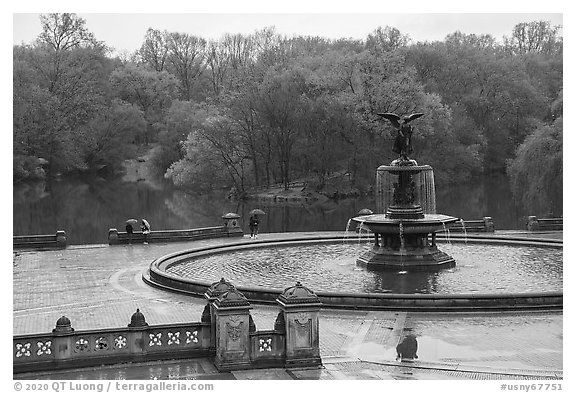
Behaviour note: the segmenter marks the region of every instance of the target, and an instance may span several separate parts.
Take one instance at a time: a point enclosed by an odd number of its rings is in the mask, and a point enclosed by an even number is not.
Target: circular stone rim
[[[425,311],[437,312],[450,311],[483,312],[487,311],[548,310],[563,310],[563,291],[495,294],[411,294],[361,293],[314,291],[318,297],[324,308],[349,309]],[[183,250],[162,256],[153,261],[147,271],[143,273],[142,278],[147,284],[165,290],[202,298],[213,283],[184,277],[166,272],[166,268],[185,259],[219,253],[265,247],[292,245],[330,243],[346,241],[356,243],[356,239],[332,235],[255,241],[220,245]],[[462,235],[452,233],[449,237],[451,242],[463,242],[470,243],[563,248],[563,241],[553,239],[531,238],[530,239],[510,236]],[[278,297],[284,289],[267,288],[246,286],[235,286],[250,302],[266,304],[275,304]],[[442,241],[443,235],[439,234],[438,240]]]

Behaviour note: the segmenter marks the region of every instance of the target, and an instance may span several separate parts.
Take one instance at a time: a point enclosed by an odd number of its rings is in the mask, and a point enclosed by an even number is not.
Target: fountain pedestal
[[[436,242],[436,232],[446,228],[458,220],[458,218],[440,214],[426,214],[420,203],[421,202],[426,206],[435,206],[434,194],[434,189],[432,171],[430,166],[418,166],[416,161],[408,159],[392,161],[391,166],[381,166],[378,170],[378,181],[382,178],[389,179],[382,184],[377,184],[380,196],[391,195],[392,204],[387,207],[385,214],[376,214],[360,216],[352,219],[374,233],[374,246],[358,258],[357,263],[371,269],[412,270],[433,270],[455,266],[455,261],[451,256],[438,249]],[[432,184],[427,184],[420,176],[422,172],[426,172],[432,180]],[[418,185],[413,179],[418,176]]]
[[[403,220],[391,219],[382,214],[374,214],[374,215],[358,217],[356,221],[360,222],[374,234],[374,246],[359,257],[357,263],[368,268],[382,270],[386,269],[395,270],[408,270],[413,271],[422,270],[426,271],[454,267],[456,263],[452,257],[439,249],[436,244],[436,231],[443,229],[445,226],[457,221],[457,218],[438,214],[425,215],[422,219]]]

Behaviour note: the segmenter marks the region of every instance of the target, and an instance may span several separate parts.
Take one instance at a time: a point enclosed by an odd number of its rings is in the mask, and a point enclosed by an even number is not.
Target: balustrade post
[[[239,220],[241,216],[235,213],[228,213],[222,216],[224,227],[228,236],[234,236],[234,235],[238,236],[243,235],[242,229],[239,225]]]
[[[216,314],[214,304],[217,298],[227,292],[234,287],[231,283],[227,281],[223,278],[221,278],[220,281],[212,283],[208,290],[204,293],[204,297],[207,299],[208,303],[205,308],[202,315],[202,322],[210,322],[211,325],[210,330],[210,343],[209,350],[215,350],[216,346]]]
[[[278,298],[277,301],[280,306],[283,313],[283,321],[277,321],[277,325],[280,327],[284,326],[286,349],[285,363],[286,367],[316,367],[322,364],[320,355],[319,344],[319,312],[321,303],[316,294],[309,289],[305,287],[298,281],[295,286],[286,288]]]
[[[539,229],[539,223],[537,217],[538,216],[528,216],[527,229],[530,231],[538,231]]]
[[[143,315],[138,308],[135,313],[132,315],[130,324],[128,324],[129,330],[127,340],[130,354],[137,357],[145,355],[146,351],[146,347],[147,339],[146,335],[148,327],[149,326],[145,319],[144,315]]]
[[[56,242],[58,247],[65,248],[66,246],[67,241],[66,232],[62,230],[60,230],[56,232]]]
[[[229,291],[219,296],[214,303],[216,334],[216,346],[215,365],[218,370],[223,371],[243,369],[250,368],[251,364],[250,359],[250,339],[249,335],[250,317],[250,304],[243,294],[232,286]]]
[[[119,241],[118,230],[115,228],[110,228],[109,230],[108,237],[109,245],[114,245],[119,243]]]
[[[72,352],[74,345],[74,330],[71,326],[71,321],[65,316],[63,316],[57,320],[56,326],[52,331],[53,334],[52,349],[56,361],[72,359]]]
[[[485,229],[488,232],[494,232],[494,228],[495,229],[492,217],[486,216],[488,217],[483,217],[483,218]]]

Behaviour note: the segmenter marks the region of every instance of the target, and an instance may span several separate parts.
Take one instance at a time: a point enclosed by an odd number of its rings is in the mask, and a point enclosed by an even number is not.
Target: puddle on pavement
[[[417,352],[418,359],[415,362],[421,362],[465,364],[480,366],[491,367],[522,368],[531,368],[530,364],[526,364],[519,360],[515,361],[510,359],[516,354],[504,351],[500,348],[488,349],[480,349],[475,347],[450,343],[440,339],[428,336],[417,336],[418,347]],[[346,355],[368,361],[392,362],[396,361],[397,354],[396,350],[396,346],[384,345],[373,342],[365,342],[358,345],[348,348]]]
[[[499,357],[508,357],[514,354],[504,351],[500,348],[495,348],[491,350],[483,350],[470,346],[453,344],[439,339],[428,336],[421,336],[417,338],[418,340],[418,351],[419,359],[423,361],[438,362],[477,363],[486,363],[488,358],[491,365],[494,362],[491,360]],[[506,364],[510,364],[507,360]]]

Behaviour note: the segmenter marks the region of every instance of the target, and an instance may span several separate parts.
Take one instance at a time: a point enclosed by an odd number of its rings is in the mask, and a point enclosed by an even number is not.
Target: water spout
[[[450,232],[448,228],[446,227],[445,223],[442,223],[443,229],[444,232],[448,243],[451,244],[450,237]]]
[[[404,234],[404,230],[402,222],[400,222],[399,225],[399,235],[401,244],[400,246],[401,254],[403,250],[405,253],[405,243]]]
[[[467,234],[464,220],[462,219],[461,218],[460,222],[462,226],[464,235],[465,243],[467,243]]]
[[[346,225],[344,237],[343,242],[344,243],[348,240],[350,231],[350,227],[352,220],[353,219],[349,219]]]
[[[364,223],[360,223],[360,225],[358,227],[358,242],[359,246],[361,244],[362,234],[363,231],[366,230]]]

